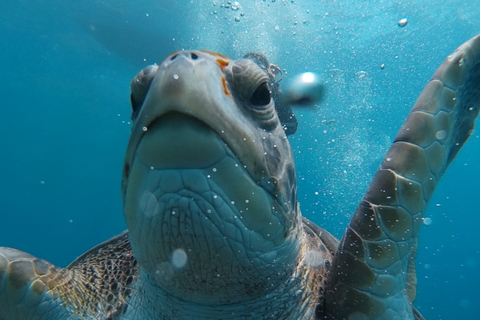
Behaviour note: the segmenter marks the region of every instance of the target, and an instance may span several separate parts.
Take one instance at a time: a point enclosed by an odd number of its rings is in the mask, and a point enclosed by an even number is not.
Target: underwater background
[[[174,51],[184,49],[206,49],[237,58],[250,51],[261,51],[284,70],[284,82],[299,72],[314,71],[326,82],[327,95],[319,107],[294,109],[300,124],[297,133],[289,137],[296,161],[299,199],[303,215],[340,237],[378,165],[419,94],[441,62],[461,44],[480,32],[480,11],[477,0],[373,1],[346,0],[310,1],[220,1],[201,0],[185,1],[14,0],[0,2],[0,151],[0,245],[18,248],[63,267],[89,248],[124,230],[120,186],[124,154],[130,131],[130,81],[144,66],[158,62]],[[426,319],[480,319],[480,207],[480,133],[477,129],[448,170],[431,200],[421,232],[417,262],[418,287],[416,305]],[[409,23],[402,27],[397,23],[405,17]]]

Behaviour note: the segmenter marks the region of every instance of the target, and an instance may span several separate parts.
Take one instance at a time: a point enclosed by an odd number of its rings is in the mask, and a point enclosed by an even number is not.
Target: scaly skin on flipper
[[[424,212],[435,188],[446,169],[472,132],[480,105],[480,36],[477,36],[457,49],[439,68],[420,96],[383,161],[354,215],[344,235],[335,257],[325,305],[329,319],[390,319],[414,319],[411,303],[415,298],[416,281],[414,260],[416,253],[418,236]]]
[[[127,306],[126,302],[131,294],[139,271],[138,266],[131,250],[127,231],[93,248],[75,260],[65,269],[57,267],[44,260],[15,249],[0,247],[0,319],[104,319],[113,318],[126,310]]]
[[[35,319],[61,320],[68,319],[292,319],[422,319],[411,303],[415,297],[414,261],[420,224],[427,203],[442,174],[470,134],[477,114],[480,95],[480,35],[459,48],[439,69],[420,97],[376,175],[340,243],[326,231],[301,217],[296,198],[296,183],[291,150],[275,111],[267,86],[268,76],[251,60],[232,60],[218,54],[199,51],[180,52],[172,55],[159,65],[146,68],[132,81],[132,100],[134,125],[126,156],[123,184],[124,212],[129,230],[93,248],[63,269],[16,249],[0,248],[0,320]]]

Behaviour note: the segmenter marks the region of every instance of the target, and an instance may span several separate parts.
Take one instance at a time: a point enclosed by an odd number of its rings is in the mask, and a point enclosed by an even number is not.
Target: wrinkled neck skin
[[[142,270],[133,299],[142,299],[142,307],[154,313],[143,316],[152,319],[224,319],[245,318],[264,319],[283,317],[287,315],[303,316],[305,307],[311,301],[303,297],[310,291],[302,286],[306,272],[300,262],[305,242],[300,213],[297,206],[295,170],[290,146],[278,119],[271,99],[262,99],[268,91],[262,90],[268,78],[262,69],[250,60],[229,60],[225,57],[205,52],[178,52],[160,64],[148,88],[140,86],[138,91],[148,90],[135,122],[127,149],[123,182],[124,212],[134,254]],[[260,96],[257,100],[249,98],[258,91]]]
[[[267,292],[262,292],[263,296],[255,294],[244,301],[233,303],[200,303],[182,299],[158,287],[148,274],[142,272],[139,282],[140,290],[135,291],[133,301],[138,300],[143,302],[149,301],[145,309],[129,309],[133,319],[180,319],[184,320],[241,319],[314,319],[318,295],[314,288],[305,288],[305,278],[309,276],[307,268],[302,267],[294,270],[285,280],[277,283]],[[142,304],[133,302],[131,305],[143,306]],[[235,288],[230,289],[235,292]]]
[[[300,217],[296,209],[291,215],[293,221],[282,221],[290,208],[273,200],[264,189],[252,183],[241,166],[235,166],[236,159],[226,151],[226,156],[209,168],[190,170],[154,170],[144,167],[146,180],[142,184],[155,186],[155,190],[144,191],[137,211],[142,218],[142,223],[130,229],[133,248],[142,270],[136,298],[152,302],[153,306],[162,306],[158,312],[166,319],[220,319],[242,317],[261,319],[267,315],[274,317],[283,316],[282,312],[306,313],[304,305],[309,301],[303,297],[309,290],[303,290],[302,278],[305,274],[298,264],[302,251],[302,233]],[[238,196],[233,200],[226,194],[230,191],[220,186],[226,177],[236,176],[236,191],[248,187],[248,194]],[[276,211],[250,216],[244,212],[257,209]],[[248,197],[248,204],[234,205],[236,201],[245,203],[241,196]],[[297,296],[291,296],[297,292],[302,292]],[[152,181],[160,181],[158,186]],[[276,299],[264,299],[270,296]]]

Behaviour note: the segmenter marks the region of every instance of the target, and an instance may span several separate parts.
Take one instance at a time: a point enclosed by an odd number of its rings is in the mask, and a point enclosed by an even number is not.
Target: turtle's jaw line
[[[170,112],[154,120],[152,124],[144,128],[145,132],[136,152],[136,158],[153,169],[202,169],[210,167],[225,157],[225,144],[216,133],[203,122],[193,117],[176,112]]]

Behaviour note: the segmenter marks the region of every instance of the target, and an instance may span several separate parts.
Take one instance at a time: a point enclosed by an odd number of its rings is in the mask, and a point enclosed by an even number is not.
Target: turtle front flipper
[[[60,319],[60,315],[66,318],[66,310],[61,306],[62,302],[60,296],[55,292],[57,288],[64,286],[73,280],[73,275],[61,268],[57,267],[46,261],[35,257],[27,253],[12,248],[0,247],[0,319],[4,320],[15,319]]]
[[[0,320],[37,319],[59,320],[94,319],[110,319],[125,309],[125,301],[132,292],[130,285],[134,283],[138,272],[128,239],[128,234],[125,232],[101,244],[90,250],[64,269],[22,251],[0,246]]]
[[[439,68],[420,96],[383,161],[354,215],[336,252],[329,279],[325,302],[326,315],[328,319],[415,319],[421,316],[412,307],[416,289],[415,258],[419,231],[425,210],[435,188],[446,169],[473,131],[474,123],[479,111],[480,97],[480,34],[458,48]]]

